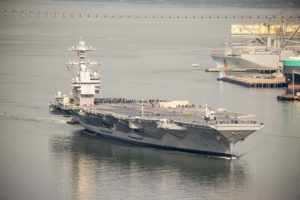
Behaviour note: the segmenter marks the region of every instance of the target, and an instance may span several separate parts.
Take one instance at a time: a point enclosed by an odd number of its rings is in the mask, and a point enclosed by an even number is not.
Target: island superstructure
[[[231,158],[235,156],[233,148],[236,143],[243,140],[248,136],[256,131],[260,130],[264,125],[256,121],[254,116],[228,112],[224,109],[213,109],[206,105],[198,106],[191,104],[188,100],[172,101],[154,99],[148,100],[142,100],[119,98],[95,98],[95,95],[100,92],[100,78],[99,73],[89,69],[85,57],[85,53],[91,50],[83,41],[79,41],[79,45],[70,49],[77,52],[79,57],[79,63],[72,63],[79,66],[78,70],[71,83],[73,94],[69,97],[60,94],[60,98],[56,98],[50,105],[51,111],[61,110],[71,113],[75,119],[86,129],[89,134],[107,137],[112,139],[119,140],[139,145],[155,147],[165,149],[198,153],[216,156],[223,156]]]
[[[65,113],[70,114],[71,110],[70,106],[90,106],[94,105],[94,101],[95,95],[99,94],[101,85],[100,78],[100,74],[98,69],[92,70],[90,66],[95,65],[99,65],[99,63],[90,61],[85,58],[85,53],[91,51],[95,51],[96,48],[87,45],[81,38],[77,45],[68,48],[68,50],[76,52],[78,57],[78,61],[70,61],[66,64],[70,72],[74,71],[73,77],[71,82],[72,88],[72,95],[70,96],[64,95],[60,92],[58,92],[54,100],[50,102],[50,109],[52,112]]]
[[[100,92],[100,87],[101,85],[100,80],[100,76],[99,72],[95,71],[91,71],[89,68],[90,65],[99,64],[98,62],[90,62],[85,59],[85,53],[87,52],[96,50],[96,49],[92,47],[87,45],[84,41],[80,40],[78,44],[68,49],[71,51],[75,51],[79,57],[79,61],[77,62],[70,62],[66,64],[68,65],[70,69],[73,66],[78,66],[79,68],[79,73],[73,78],[71,83],[72,85],[72,91],[75,105],[84,106],[89,106],[94,105],[94,96]]]

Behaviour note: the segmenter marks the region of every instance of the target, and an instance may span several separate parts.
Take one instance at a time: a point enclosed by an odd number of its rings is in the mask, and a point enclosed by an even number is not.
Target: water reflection
[[[139,198],[141,194],[151,197],[153,191],[163,194],[169,190],[174,191],[180,195],[196,191],[200,192],[202,187],[206,187],[206,196],[208,193],[207,188],[211,187],[226,191],[230,191],[235,190],[235,187],[243,185],[245,177],[244,170],[248,165],[238,160],[233,161],[217,158],[204,157],[200,155],[162,150],[135,146],[98,137],[88,136],[82,130],[73,132],[72,136],[55,136],[50,141],[55,165],[61,170],[54,170],[58,173],[62,187],[67,187],[74,198],[87,198],[92,197],[115,198],[119,198],[125,195],[129,198]],[[119,185],[126,186],[121,189],[115,190]],[[111,192],[100,192],[104,190],[113,190]],[[149,186],[154,188],[149,190]]]

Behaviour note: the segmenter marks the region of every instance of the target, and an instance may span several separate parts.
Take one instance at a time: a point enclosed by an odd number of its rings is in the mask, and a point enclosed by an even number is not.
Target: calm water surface
[[[240,20],[144,19],[113,19],[77,18],[15,17],[1,15],[0,22],[0,154],[0,199],[300,199],[300,104],[278,102],[275,97],[284,92],[284,89],[251,89],[215,81],[216,74],[205,73],[204,68],[214,66],[209,54],[212,49],[220,47],[222,42],[229,38],[230,24]],[[64,63],[76,56],[66,51],[67,47],[76,43],[80,35],[90,44],[97,47],[98,51],[90,54],[90,59],[102,61],[101,69],[103,85],[102,95],[112,97],[178,99],[188,98],[195,104],[208,104],[215,107],[224,107],[231,111],[254,114],[266,125],[264,129],[252,135],[236,146],[236,153],[243,156],[236,160],[218,159],[192,154],[137,147],[117,142],[86,136],[80,126],[70,126],[65,124],[66,118],[48,115],[48,103],[53,97],[55,91],[60,90],[66,93],[71,90],[69,83],[71,76]],[[175,6],[116,5],[91,3],[64,2],[60,6],[52,1],[17,3],[5,1],[0,3],[3,8],[18,8],[46,11],[84,12],[126,14],[189,15],[202,13],[239,14],[273,14],[281,11],[276,9],[246,9],[185,7]],[[191,69],[191,63],[200,63],[203,68],[198,70]],[[298,14],[300,10],[286,10],[287,13]]]

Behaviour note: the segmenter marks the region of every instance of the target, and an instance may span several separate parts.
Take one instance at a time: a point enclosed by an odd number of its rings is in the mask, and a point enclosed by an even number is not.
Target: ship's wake
[[[63,119],[46,117],[33,117],[17,115],[4,112],[0,112],[0,117],[2,117],[8,119],[16,120],[27,121],[43,123],[48,124],[52,124],[61,125],[66,124],[67,120]]]

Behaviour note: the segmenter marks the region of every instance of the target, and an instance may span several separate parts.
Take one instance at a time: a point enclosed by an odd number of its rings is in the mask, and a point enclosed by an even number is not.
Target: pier
[[[206,68],[205,71],[208,72],[219,72],[223,71],[230,72],[243,72],[254,73],[267,74],[271,74],[276,72],[277,70],[278,69],[268,68],[259,68],[253,69],[249,68],[241,69],[229,69],[225,70],[218,68]]]
[[[237,77],[230,76],[222,78],[222,81],[231,83],[247,87],[262,88],[277,88],[286,87],[287,85],[284,77],[276,77],[272,78],[264,77],[266,78],[250,77]]]

